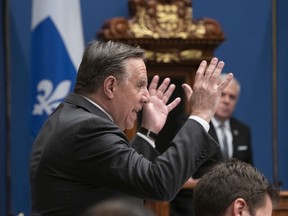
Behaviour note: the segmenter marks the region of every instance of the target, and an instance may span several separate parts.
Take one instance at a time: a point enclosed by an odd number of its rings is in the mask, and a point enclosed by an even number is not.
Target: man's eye
[[[143,88],[147,86],[143,83],[139,83],[141,84],[138,84],[138,88]]]

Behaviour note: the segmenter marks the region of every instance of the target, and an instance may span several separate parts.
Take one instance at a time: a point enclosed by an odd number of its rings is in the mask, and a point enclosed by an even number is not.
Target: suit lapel
[[[232,117],[230,120],[230,125],[232,134],[233,142],[233,155],[234,157],[237,151],[238,153],[239,137],[239,131],[236,123],[234,119]]]
[[[209,133],[215,141],[217,141],[218,144],[219,142],[219,141],[214,127],[211,121],[210,122],[210,126]]]

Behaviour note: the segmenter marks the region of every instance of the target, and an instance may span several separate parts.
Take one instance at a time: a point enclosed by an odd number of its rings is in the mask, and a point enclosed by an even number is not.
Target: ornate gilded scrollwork
[[[98,34],[98,38],[109,40],[115,40],[133,44],[137,44],[146,50],[145,56],[148,62],[164,63],[183,62],[187,62],[195,60],[207,59],[211,58],[215,49],[224,39],[224,34],[218,22],[213,19],[206,18],[199,20],[192,19],[192,7],[191,0],[128,0],[131,18],[127,19],[123,17],[116,17],[105,22],[101,30]]]
[[[146,37],[152,37],[156,39],[163,38],[180,38],[185,39],[191,36],[201,38],[205,35],[206,31],[205,27],[202,22],[195,24],[192,21],[192,7],[185,7],[185,4],[179,4],[174,3],[170,4],[164,3],[156,4],[156,0],[154,3],[155,4],[141,5],[136,6],[136,14],[135,19],[129,21],[129,26],[131,30],[137,38]]]
[[[159,63],[167,63],[183,61],[194,59],[198,59],[203,58],[203,53],[201,50],[193,49],[189,49],[191,50],[186,50],[179,52],[174,53],[164,52],[155,52],[147,50],[145,52],[145,59],[149,61],[155,61]]]

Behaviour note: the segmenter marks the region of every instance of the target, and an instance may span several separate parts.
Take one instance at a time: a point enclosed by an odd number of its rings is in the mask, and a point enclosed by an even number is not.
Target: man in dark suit
[[[212,59],[209,65],[203,60],[196,73],[195,82],[193,89],[187,84],[183,84],[183,88],[188,99],[192,111],[189,118],[171,142],[169,148],[163,153],[159,155],[154,146],[157,135],[164,125],[168,114],[180,101],[179,97],[166,105],[176,85],[170,85],[170,79],[166,78],[158,87],[159,76],[155,76],[147,90],[148,81],[146,67],[143,60],[144,50],[124,44],[112,42],[93,41],[86,48],[78,71],[76,83],[74,90],[57,108],[46,122],[37,137],[33,145],[30,163],[30,173],[33,216],[64,215],[78,215],[94,204],[109,198],[124,197],[143,205],[143,199],[169,200],[173,198],[184,183],[196,172],[219,152],[219,145],[208,135],[209,122],[214,114],[222,92],[234,75],[228,74],[223,82],[217,83],[225,63],[216,58]],[[143,117],[141,126],[135,138],[130,142],[123,131],[132,128],[137,118],[137,113],[143,109]]]
[[[214,116],[211,120],[209,134],[219,143],[221,147],[222,157],[226,159],[232,158],[236,158],[242,161],[253,165],[253,161],[251,139],[251,134],[249,126],[237,119],[232,116],[239,98],[240,92],[240,85],[235,76],[232,80],[222,93],[220,101],[217,108]]]
[[[222,159],[236,158],[242,161],[253,165],[252,149],[251,140],[251,134],[249,126],[240,121],[232,116],[236,106],[240,93],[240,85],[236,78],[234,77],[222,93],[221,97],[214,116],[211,120],[209,124],[210,124],[209,134],[219,143],[221,149],[221,153]],[[192,216],[194,211],[193,204],[193,189],[196,185],[198,180],[194,179],[190,179],[179,192],[175,198],[171,203],[171,216]],[[225,77],[225,74],[221,74],[221,78]]]

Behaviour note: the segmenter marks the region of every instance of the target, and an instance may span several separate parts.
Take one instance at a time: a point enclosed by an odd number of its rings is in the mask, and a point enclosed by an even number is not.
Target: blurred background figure
[[[121,199],[112,199],[104,201],[103,201],[90,208],[88,211],[81,215],[82,216],[155,216],[155,214],[149,209],[143,206],[137,205],[131,203],[127,200]]]
[[[253,159],[251,139],[251,132],[249,126],[237,119],[233,117],[233,114],[240,95],[240,85],[237,79],[234,77],[233,79],[225,89],[222,93],[222,95],[215,114],[210,123],[210,128],[209,133],[220,145],[222,153],[222,157],[225,159],[231,158],[235,158],[253,165]]]

